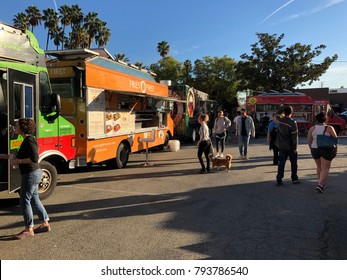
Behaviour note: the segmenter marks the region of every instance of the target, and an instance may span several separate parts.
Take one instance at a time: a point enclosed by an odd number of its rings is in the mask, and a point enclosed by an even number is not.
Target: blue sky
[[[245,0],[241,1],[227,0],[173,0],[169,1],[161,0],[129,0],[125,1],[111,0],[18,0],[14,1],[3,1],[0,13],[0,21],[11,24],[15,14],[22,12],[30,5],[36,6],[41,10],[57,6],[78,4],[84,13],[97,12],[100,19],[106,21],[112,33],[111,39],[106,48],[111,54],[120,53],[125,53],[131,63],[142,62],[146,65],[157,62],[160,58],[156,49],[158,42],[165,40],[170,44],[170,55],[181,62],[189,58],[192,62],[205,56],[218,57],[225,55],[238,60],[243,53],[252,54],[250,45],[258,41],[256,33],[286,34],[282,42],[286,47],[298,42],[315,47],[322,44],[327,46],[321,57],[317,58],[317,62],[322,61],[324,57],[338,54],[338,61],[333,64],[327,73],[322,76],[319,82],[315,82],[311,87],[326,87],[335,88],[343,86],[347,89],[347,36],[346,32],[347,20],[347,0]],[[46,33],[42,26],[33,31],[39,39],[41,46],[44,47]],[[55,49],[52,44],[50,48]]]

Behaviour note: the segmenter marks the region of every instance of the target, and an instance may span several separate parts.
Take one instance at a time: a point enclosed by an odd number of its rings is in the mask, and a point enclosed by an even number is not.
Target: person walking
[[[200,123],[199,137],[200,136],[199,140],[197,144],[198,150],[197,155],[201,166],[201,170],[199,171],[200,175],[205,173],[210,172],[210,149],[212,144],[211,142],[209,130],[207,123],[210,117],[206,114],[200,114],[198,118],[198,122]],[[207,163],[205,167],[205,165],[202,157],[203,155],[204,153]]]
[[[269,144],[269,148],[270,152],[272,149],[273,153],[273,165],[278,165],[279,153],[279,152],[278,148],[276,144],[277,132],[278,126],[276,121],[274,120],[276,116],[276,114],[273,114],[273,118],[270,122],[268,127],[267,136],[267,143]]]
[[[293,111],[292,106],[284,106],[283,111],[284,116],[280,117],[279,113],[277,113],[275,118],[277,122],[278,127],[277,132],[276,145],[279,150],[279,156],[278,169],[276,179],[277,181],[276,186],[282,186],[283,184],[282,180],[284,176],[285,165],[288,157],[291,163],[291,178],[293,184],[299,184],[300,180],[298,178],[297,172],[298,166],[297,162],[298,152],[297,148],[298,144],[298,129],[296,121],[291,118]]]
[[[231,121],[225,116],[224,115],[223,111],[219,111],[218,113],[218,117],[216,118],[214,122],[213,133],[215,137],[216,143],[217,158],[218,157],[224,157],[223,153],[225,148],[225,140],[227,135],[226,131],[231,125]],[[220,152],[219,151],[219,143],[221,147]]]
[[[250,137],[254,138],[255,136],[255,128],[253,120],[250,116],[247,115],[247,110],[243,108],[242,110],[241,108],[241,115],[236,121],[236,137],[238,137],[239,149],[240,156],[239,159],[249,159],[248,154],[248,149]]]
[[[331,136],[337,138],[336,130],[331,126],[326,124],[328,119],[328,117],[325,111],[318,113],[315,117],[317,124],[309,129],[307,139],[307,143],[311,151],[312,158],[314,159],[317,168],[318,184],[316,188],[321,194],[325,192],[327,180],[332,161],[335,157],[337,152],[337,147],[334,149],[324,149],[318,148],[317,141],[317,135],[324,135]]]
[[[49,218],[47,213],[39,198],[38,191],[38,186],[41,181],[42,171],[38,163],[39,156],[38,155],[38,145],[36,140],[33,136],[35,129],[35,123],[33,119],[25,118],[21,118],[16,122],[15,133],[20,135],[23,137],[23,141],[15,158],[10,160],[11,167],[13,167],[18,165],[22,176],[20,194],[20,205],[24,219],[25,229],[13,238],[21,240],[29,237],[33,237],[35,233],[47,232],[51,230],[49,222]],[[35,209],[41,221],[41,225],[34,230],[33,208]]]

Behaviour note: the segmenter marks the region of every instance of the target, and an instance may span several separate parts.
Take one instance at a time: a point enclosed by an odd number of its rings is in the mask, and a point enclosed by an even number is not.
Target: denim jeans
[[[297,171],[298,167],[297,162],[297,152],[295,152],[292,150],[279,150],[279,155],[278,170],[276,180],[277,178],[277,182],[282,182],[282,180],[284,176],[285,165],[288,157],[289,157],[291,164],[291,177],[292,181],[298,180]]]
[[[33,208],[36,210],[38,216],[41,221],[48,221],[49,219],[48,215],[46,211],[39,198],[38,191],[38,186],[41,181],[42,173],[42,169],[38,169],[28,174],[22,174],[22,178],[21,183],[22,181],[20,192],[20,203],[24,219],[25,227],[34,227]]]
[[[248,148],[249,144],[250,136],[239,135],[239,150],[240,156],[242,156],[246,157],[248,152]]]

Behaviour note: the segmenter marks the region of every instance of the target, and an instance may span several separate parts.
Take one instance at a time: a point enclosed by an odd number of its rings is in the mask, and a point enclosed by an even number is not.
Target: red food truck
[[[279,110],[280,106],[287,105],[292,106],[294,110],[293,118],[298,124],[299,133],[305,134],[314,123],[315,122],[314,118],[316,114],[323,110],[327,112],[329,116],[328,124],[333,126],[338,134],[346,129],[346,121],[333,112],[328,100],[314,100],[309,96],[299,92],[285,92],[281,93],[277,92],[271,92],[269,93],[263,93],[258,95],[246,97],[246,108],[251,115],[259,120],[261,115],[267,114],[271,119],[273,114]]]

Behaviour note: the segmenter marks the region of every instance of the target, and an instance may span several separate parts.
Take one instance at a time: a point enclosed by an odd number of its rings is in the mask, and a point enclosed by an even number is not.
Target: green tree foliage
[[[34,6],[30,6],[24,11],[27,13],[19,13],[15,15],[13,20],[15,28],[28,29],[30,25],[32,30],[41,23],[41,19],[44,23],[44,28],[47,29],[46,51],[48,49],[49,39],[52,39],[57,48],[61,45],[61,48],[69,48],[73,49],[78,48],[91,48],[94,42],[99,48],[105,46],[108,42],[111,36],[111,32],[106,23],[98,18],[98,14],[94,12],[89,12],[85,17],[81,9],[78,5],[67,6],[69,5],[62,5],[58,10],[59,14],[53,9],[49,8],[42,11],[42,16],[38,8]],[[69,26],[69,32],[66,31]]]
[[[194,81],[192,85],[197,89],[207,92],[210,96],[210,98],[217,101],[219,106],[229,110],[233,107],[237,107],[237,91],[238,81],[235,73],[237,64],[233,59],[226,56],[221,57],[212,57],[207,56],[202,59],[199,59],[194,62]]]
[[[182,68],[181,63],[176,60],[172,57],[168,56],[161,59],[156,63],[150,65],[150,70],[155,73],[157,74],[156,79],[159,83],[160,80],[171,80],[173,84],[179,83],[181,82],[180,77],[181,79],[181,70]]]
[[[241,81],[239,88],[241,90],[249,89],[259,91],[264,91],[275,90],[280,91],[284,89],[292,90],[297,86],[306,82],[311,85],[313,81],[318,80],[320,76],[326,72],[329,67],[337,58],[336,54],[331,57],[326,57],[322,63],[314,63],[314,59],[320,55],[326,46],[322,45],[312,48],[312,46],[299,43],[286,47],[280,44],[285,34],[278,36],[276,34],[272,35],[265,33],[256,33],[260,41],[251,45],[252,55],[242,54],[237,67],[237,72]]]

